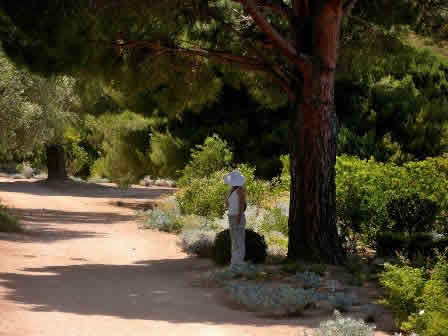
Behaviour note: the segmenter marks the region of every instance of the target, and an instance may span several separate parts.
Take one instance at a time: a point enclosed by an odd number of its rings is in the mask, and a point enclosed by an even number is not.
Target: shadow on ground
[[[301,325],[308,320],[298,318],[281,320],[258,318],[253,314],[229,309],[223,305],[216,289],[193,288],[189,282],[194,280],[196,275],[200,274],[209,268],[209,264],[192,259],[169,260],[144,261],[131,265],[114,265],[92,264],[27,268],[22,270],[31,274],[0,273],[0,283],[10,290],[4,299],[29,306],[30,311],[49,312],[57,311],[85,315],[96,315],[115,316],[120,318],[165,321],[179,323],[202,323],[256,325],[262,326],[271,325]],[[308,326],[317,326],[317,321]]]
[[[232,307],[223,299],[222,290],[207,288],[198,288],[191,285],[203,273],[210,268],[209,262],[191,258],[186,259],[146,260],[130,265],[115,265],[93,264],[28,268],[22,270],[32,274],[0,273],[0,283],[10,290],[5,299],[29,306],[30,311],[49,312],[57,311],[85,315],[94,315],[113,316],[128,319],[163,321],[174,323],[199,323],[249,325],[260,326],[284,325],[316,328],[321,321],[332,318],[330,313],[321,314],[317,316],[307,315],[292,318],[276,319],[258,316],[254,313],[246,312],[236,306]]]
[[[57,224],[112,224],[120,222],[135,220],[135,215],[126,215],[110,212],[84,212],[68,211],[45,209],[25,209],[16,208],[11,209],[11,213],[20,218],[23,222],[33,224],[50,224],[48,225]]]
[[[25,209],[15,208],[10,210],[12,214],[20,218],[25,228],[25,232],[20,234],[0,234],[0,240],[16,241],[23,242],[53,242],[62,240],[86,238],[105,236],[103,234],[91,231],[62,228],[59,224],[74,225],[86,224],[86,226],[93,224],[111,225],[128,221],[135,221],[135,216],[108,212],[78,212],[44,209]]]
[[[67,196],[80,197],[103,198],[126,198],[149,199],[156,199],[164,195],[169,195],[176,191],[172,188],[165,188],[157,187],[153,188],[145,187],[132,187],[124,189],[109,185],[89,183],[83,183],[70,180],[59,182],[47,182],[46,180],[30,181],[22,181],[4,182],[0,182],[0,191],[29,194],[41,196]]]

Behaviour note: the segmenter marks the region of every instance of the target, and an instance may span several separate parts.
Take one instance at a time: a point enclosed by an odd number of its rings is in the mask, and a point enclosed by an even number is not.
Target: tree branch
[[[290,23],[292,23],[293,13],[290,7],[289,7],[281,0],[257,0],[257,6],[270,9],[271,11],[280,15]]]
[[[286,58],[290,60],[290,62],[297,66],[300,70],[304,71],[306,66],[308,62],[307,58],[302,55],[297,53],[296,49],[276,31],[274,27],[268,22],[266,20],[257,9],[257,6],[254,0],[239,0],[243,5],[249,13],[259,28],[263,31]]]
[[[153,51],[155,57],[168,53],[189,56],[198,56],[206,58],[212,58],[220,61],[218,62],[236,65],[244,69],[269,74],[280,86],[288,95],[289,99],[295,100],[295,94],[290,88],[288,80],[283,77],[278,71],[272,68],[272,65],[265,62],[254,57],[235,55],[228,52],[211,50],[200,48],[185,48],[177,46],[169,46],[163,45],[161,41],[137,40],[123,41],[119,39],[116,43],[112,43],[111,47],[118,49],[147,48]]]

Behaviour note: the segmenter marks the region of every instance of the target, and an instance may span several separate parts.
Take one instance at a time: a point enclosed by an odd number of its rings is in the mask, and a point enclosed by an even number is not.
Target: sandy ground
[[[107,185],[90,185],[67,183],[58,186],[50,185],[41,181],[0,179],[0,198],[2,202],[14,208],[15,213],[22,218],[28,232],[26,235],[0,234],[0,336],[32,336],[36,335],[55,336],[103,336],[126,336],[155,335],[170,336],[273,335],[277,336],[302,335],[301,329],[318,326],[319,319],[313,318],[269,319],[258,317],[254,314],[236,309],[223,302],[219,290],[195,287],[194,282],[200,274],[211,267],[208,261],[189,258],[178,249],[175,236],[158,232],[137,230],[135,210],[172,191],[160,188],[133,188],[124,191]]]

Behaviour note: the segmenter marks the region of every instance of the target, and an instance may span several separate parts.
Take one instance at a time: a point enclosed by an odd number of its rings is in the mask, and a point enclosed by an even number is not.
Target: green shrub
[[[276,231],[281,233],[287,236],[288,234],[288,216],[284,214],[280,208],[273,208],[266,211],[261,226],[261,232],[266,233],[264,232]]]
[[[154,165],[153,170],[155,175],[161,177],[167,177],[174,178],[179,176],[181,170],[187,161],[187,157],[188,153],[185,149],[185,145],[182,140],[173,136],[169,133],[164,134],[164,133],[153,132],[151,136],[151,149],[150,158],[153,165]]]
[[[381,283],[386,287],[386,297],[384,301],[389,307],[393,307],[395,312],[399,312],[398,317],[399,326],[402,330],[410,332],[415,332],[422,336],[444,336],[448,335],[448,261],[444,258],[440,258],[432,270],[428,270],[430,274],[428,280],[424,277],[421,270],[404,266],[387,267],[385,274],[387,281]]]
[[[107,177],[107,175],[105,165],[105,159],[103,158],[98,158],[93,164],[91,168],[91,178],[103,178]]]
[[[399,232],[384,231],[377,234],[376,251],[378,256],[394,256],[398,254],[403,254],[412,260],[417,256],[434,257],[436,249],[443,250],[448,246],[448,239],[443,237],[444,236],[439,237],[433,233],[417,232],[410,234]]]
[[[184,186],[176,195],[176,199],[183,214],[192,214],[209,218],[221,218],[225,212],[225,202],[229,187],[223,183],[223,179],[227,172],[222,170],[212,173],[209,177],[191,178],[188,185]]]
[[[92,163],[87,151],[76,142],[70,142],[64,146],[66,157],[67,171],[69,175],[73,176],[77,176],[79,172],[87,166],[90,166]]]
[[[17,218],[11,215],[6,207],[0,204],[0,232],[10,232],[8,233],[17,232],[22,232],[23,230],[21,227]]]
[[[230,172],[230,169],[226,170],[218,170],[205,177],[190,177],[187,184],[182,186],[181,190],[176,194],[176,198],[183,213],[188,214],[192,214],[202,216],[208,218],[222,218],[225,212],[225,201],[229,191],[229,186],[224,183],[224,176]],[[236,168],[245,176],[245,187],[247,191],[248,204],[261,204],[269,190],[269,183],[255,178],[255,169],[246,165],[241,165]]]
[[[393,226],[387,210],[387,205],[392,199],[403,198],[416,194],[421,198],[428,199],[436,203],[440,210],[435,220],[435,229],[441,233],[448,231],[448,200],[446,196],[448,192],[447,173],[448,158],[430,158],[420,162],[410,162],[400,166],[390,163],[379,163],[372,160],[362,160],[344,155],[337,158],[336,165],[336,183],[337,215],[344,226],[355,232],[360,232],[363,243],[369,246],[375,246],[377,232],[390,230]]]
[[[191,155],[191,159],[183,171],[183,176],[178,183],[182,186],[188,186],[193,179],[208,177],[216,172],[230,167],[233,159],[233,154],[226,141],[221,139],[216,134],[211,137],[206,138],[203,145],[197,145],[195,149],[192,150]]]
[[[407,320],[408,316],[416,312],[421,302],[425,281],[423,271],[409,266],[404,266],[385,264],[385,270],[380,276],[380,283],[385,289],[386,297],[380,302],[393,311],[397,321],[398,325]]]
[[[438,212],[438,205],[433,201],[429,199],[425,199],[416,194],[413,194],[408,196],[398,198],[394,198],[389,201],[386,206],[389,218],[394,221],[393,231],[410,233],[432,231],[434,222]]]
[[[267,246],[265,242],[264,237],[249,229],[246,229],[245,241],[246,247],[246,252],[245,261],[256,263],[262,263],[265,261],[267,254]],[[216,264],[221,265],[225,265],[230,263],[231,257],[231,244],[230,233],[229,228],[217,234],[215,241],[213,255],[213,259]]]
[[[440,259],[431,272],[429,280],[425,283],[421,299],[418,304],[417,311],[410,315],[408,321],[404,322],[401,329],[408,331],[414,331],[423,336],[444,336],[448,335],[448,263],[446,259]]]
[[[281,190],[285,191],[289,191],[290,189],[291,178],[290,171],[290,162],[289,155],[283,155],[279,157],[282,164],[282,169],[280,177],[280,181],[279,186]]]

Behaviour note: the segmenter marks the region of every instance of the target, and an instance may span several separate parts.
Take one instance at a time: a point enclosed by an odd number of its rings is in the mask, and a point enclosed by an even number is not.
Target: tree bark
[[[48,180],[54,181],[55,180],[63,180],[67,178],[65,163],[65,153],[64,149],[62,145],[57,144],[55,145],[46,145],[46,154],[48,174]]]
[[[303,73],[303,85],[300,90],[299,99],[294,108],[294,113],[290,128],[290,169],[291,173],[288,258],[295,260],[299,259],[336,264],[343,262],[345,254],[337,232],[336,221],[336,195],[335,176],[336,146],[338,130],[338,122],[334,102],[334,79],[339,41],[340,22],[342,15],[342,8],[337,1],[329,1],[326,6],[322,7],[313,20],[313,66]]]

